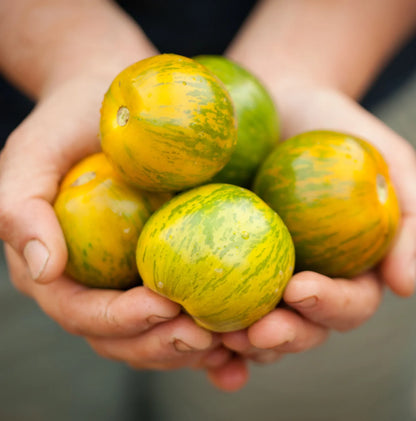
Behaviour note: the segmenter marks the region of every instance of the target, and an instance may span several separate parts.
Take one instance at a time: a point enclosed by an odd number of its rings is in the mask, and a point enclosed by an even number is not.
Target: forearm
[[[228,50],[227,54],[250,69],[278,93],[296,80],[307,84],[311,83],[335,88],[354,98],[359,98],[366,90],[382,67],[397,49],[414,30],[416,22],[416,1],[410,0],[264,0],[249,18]]]
[[[154,48],[140,29],[126,14],[115,5],[105,0],[46,0],[42,1],[30,0],[0,1],[0,71],[10,80],[26,93],[36,99],[47,91],[71,78],[87,74],[112,78],[110,77],[132,62],[156,53]]]

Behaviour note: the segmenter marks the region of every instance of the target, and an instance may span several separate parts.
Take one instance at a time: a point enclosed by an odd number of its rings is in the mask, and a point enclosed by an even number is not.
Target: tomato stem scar
[[[123,106],[122,106],[118,109],[117,116],[117,124],[120,126],[125,126],[127,123],[129,119],[130,115],[130,113],[127,107]]]
[[[376,184],[377,186],[377,194],[380,202],[383,204],[386,202],[388,194],[387,191],[387,184],[386,180],[384,176],[380,174],[377,174]]]

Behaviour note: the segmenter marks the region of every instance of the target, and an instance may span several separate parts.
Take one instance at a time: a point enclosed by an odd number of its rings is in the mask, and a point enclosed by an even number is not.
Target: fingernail
[[[174,339],[173,344],[176,350],[182,352],[186,352],[193,351],[196,349],[194,348],[180,339]]]
[[[27,263],[32,279],[36,281],[42,274],[45,268],[50,256],[49,252],[45,245],[37,239],[32,240],[28,241],[24,248],[23,253],[25,259]]]
[[[296,307],[305,308],[310,308],[316,305],[317,301],[317,297],[315,296],[311,296],[299,301],[288,303],[291,305],[295,305]]]
[[[175,348],[179,351],[201,351],[206,350],[212,346],[214,340],[213,336],[210,332],[206,331],[202,331],[198,333],[194,332],[194,335],[185,339],[181,337],[174,336],[171,341]]]

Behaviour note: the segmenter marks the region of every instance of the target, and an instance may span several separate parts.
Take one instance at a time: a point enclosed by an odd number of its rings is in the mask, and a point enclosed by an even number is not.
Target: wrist
[[[320,129],[336,129],[340,123],[335,115],[328,116],[324,120],[317,116],[315,110],[341,106],[348,102],[352,105],[356,101],[343,93],[342,91],[328,83],[319,83],[314,80],[293,76],[280,79],[278,83],[268,84],[267,88],[275,103],[281,122],[281,138],[285,139],[305,131]]]
[[[71,62],[59,61],[49,73],[38,93],[38,98],[41,99],[57,89],[64,84],[73,81],[89,81],[94,85],[99,86],[103,86],[107,89],[114,78],[120,72],[126,67],[133,63],[158,53],[156,49],[150,45],[132,45],[132,48],[124,47],[121,52],[112,53],[104,51],[84,59],[80,57]]]
[[[112,77],[129,64],[155,53],[155,49],[135,22],[112,2],[99,0],[61,0],[57,2],[53,0],[46,0],[40,3],[34,0],[21,0],[17,2],[1,3],[0,12],[3,21],[0,27],[0,69],[9,80],[25,93],[36,100],[50,92],[69,79],[81,77],[88,74],[100,77]]]
[[[360,99],[382,68],[403,43],[413,33],[416,20],[416,3],[412,0],[369,0],[365,2],[358,0],[334,0],[329,3],[325,0],[293,0],[289,2],[282,0],[263,0],[247,20],[228,50],[227,55],[249,69],[267,84],[280,84],[279,78],[285,86],[290,80],[303,81],[308,85],[317,85],[340,91],[355,99]]]

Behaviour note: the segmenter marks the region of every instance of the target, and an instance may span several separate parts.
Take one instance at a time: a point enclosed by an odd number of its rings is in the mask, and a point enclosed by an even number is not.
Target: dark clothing
[[[138,1],[122,0],[118,3],[139,23],[149,38],[162,53],[174,53],[190,56],[201,54],[222,54],[256,3],[256,0],[179,0],[175,1],[165,0],[144,0]],[[362,104],[369,109],[387,96],[405,81],[416,69],[416,36],[397,56],[384,71],[363,100]],[[33,107],[33,103],[18,92],[0,77],[0,147],[13,129],[17,126]]]
[[[255,4],[256,0],[178,0],[174,1],[166,0],[143,0],[139,1],[122,0],[118,2],[139,24],[161,53],[174,53],[189,56],[200,54],[222,54]]]

